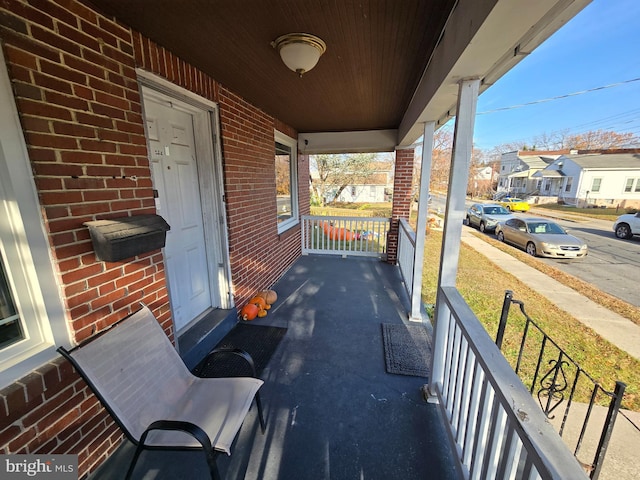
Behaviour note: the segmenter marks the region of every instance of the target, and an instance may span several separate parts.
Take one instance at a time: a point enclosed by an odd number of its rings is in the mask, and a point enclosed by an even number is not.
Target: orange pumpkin
[[[271,305],[277,301],[277,293],[273,290],[265,290],[260,292],[257,296],[264,298],[267,304],[267,305]]]
[[[266,304],[266,300],[264,298],[257,296],[255,296],[249,300],[249,303],[255,305],[261,310],[265,309]]]
[[[258,318],[262,318],[266,316],[267,315],[267,311],[264,309],[260,309],[257,315]]]
[[[240,314],[241,318],[246,321],[250,321],[256,318],[259,313],[260,309],[253,303],[249,303],[241,309]]]
[[[342,240],[351,241],[357,239],[357,235],[347,229],[343,227],[338,228],[331,225],[327,222],[323,222],[323,229],[324,233],[328,236],[330,240]]]

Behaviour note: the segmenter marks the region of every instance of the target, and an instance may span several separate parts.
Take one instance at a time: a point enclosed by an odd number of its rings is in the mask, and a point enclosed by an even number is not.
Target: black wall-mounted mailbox
[[[95,252],[98,260],[111,262],[118,261],[143,253],[165,247],[166,233],[171,228],[162,217],[154,214],[123,217],[114,219],[93,221],[84,223],[89,229]]]

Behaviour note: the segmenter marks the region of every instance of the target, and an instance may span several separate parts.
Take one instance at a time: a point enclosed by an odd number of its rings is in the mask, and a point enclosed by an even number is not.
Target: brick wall
[[[222,129],[225,181],[227,198],[230,256],[237,304],[241,305],[259,290],[274,283],[301,253],[300,232],[299,226],[279,236],[275,219],[277,212],[275,185],[274,128],[294,138],[297,133],[268,116],[225,88],[221,87],[219,100]],[[309,168],[301,154],[298,158],[298,173],[304,177]],[[305,200],[301,199],[301,212],[309,213],[308,192]],[[299,182],[301,198],[305,189],[309,183],[302,177]],[[247,122],[246,118],[251,118],[253,122]]]
[[[69,324],[77,342],[128,314],[141,300],[150,306],[169,335],[173,336],[163,259],[159,249],[120,263],[97,262],[84,221],[155,212],[140,99],[135,68],[142,67],[219,104],[222,123],[223,163],[230,232],[231,267],[238,306],[255,291],[272,285],[300,254],[299,227],[278,236],[276,221],[274,150],[273,128],[296,139],[297,133],[251,105],[198,70],[142,36],[98,14],[80,2],[46,0],[28,3],[17,0],[4,0],[0,5],[0,35],[32,166]],[[60,359],[46,364],[0,392],[0,453],[79,453],[81,476],[89,473],[117,446],[122,435],[98,402],[67,363]],[[308,157],[299,155],[300,213],[309,213]]]
[[[169,80],[174,83],[218,104],[220,112],[225,193],[227,202],[230,259],[236,306],[241,306],[258,291],[274,284],[301,253],[300,232],[299,226],[279,236],[275,219],[277,212],[275,184],[274,129],[296,139],[298,133],[289,126],[266,114],[200,71],[176,57],[171,52],[134,32],[133,48],[138,65]],[[300,214],[309,213],[308,170],[308,156],[298,155],[299,195]]]
[[[396,150],[394,178],[392,212],[391,223],[387,241],[387,262],[395,264],[397,257],[399,226],[399,218],[409,219],[412,197],[411,193],[414,162],[414,149]]]

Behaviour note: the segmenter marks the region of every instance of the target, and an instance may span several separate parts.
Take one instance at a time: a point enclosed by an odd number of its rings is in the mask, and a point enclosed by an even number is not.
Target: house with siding
[[[178,2],[91,0],[4,0],[0,10],[0,453],[75,454],[79,460],[78,477],[87,478],[121,445],[123,433],[74,369],[56,353],[56,346],[73,347],[133,313],[142,302],[149,307],[190,368],[238,321],[237,310],[257,291],[270,287],[301,257],[301,222],[309,210],[309,154],[395,151],[393,210],[385,258],[396,264],[400,222],[409,217],[415,142],[421,135],[430,140],[435,130],[457,116],[449,193],[455,200],[449,210],[442,257],[447,261],[439,288],[454,289],[464,201],[473,134],[473,116],[478,95],[587,5],[588,1],[499,0],[492,2],[425,1],[341,2],[329,5],[309,1],[297,2],[293,12],[288,2]],[[102,220],[116,221],[155,214],[169,224],[164,247],[140,248],[135,255],[117,260],[100,258],[87,224]],[[280,35],[310,28],[329,45],[312,72],[288,71],[271,43]],[[531,438],[543,459],[525,463],[530,470],[576,471],[577,463],[556,437],[536,432]],[[446,304],[440,302],[430,386],[432,397],[442,396],[446,368],[447,322],[453,321]],[[513,436],[529,435],[529,425],[520,423]],[[466,458],[455,459],[459,471],[471,468]],[[422,171],[429,170],[430,151],[425,149]],[[480,323],[461,307],[474,326]],[[419,286],[412,295],[419,301]]]
[[[515,151],[502,154],[499,169],[499,174],[497,190],[498,195],[520,196],[521,197],[535,195],[539,190],[541,183],[538,178],[533,177],[539,171],[545,168],[564,152],[568,154],[569,150],[564,151]]]
[[[336,196],[338,186],[326,193],[325,202],[333,201],[351,203],[377,203],[388,202],[391,197],[393,189],[393,165],[388,162],[373,162],[368,173],[361,176],[353,182],[341,189],[340,193]],[[312,183],[314,180],[314,172],[311,175]]]
[[[610,153],[606,151],[595,153],[573,154],[563,154],[543,169],[536,172],[532,177],[540,183],[539,195],[542,200],[551,199],[573,205],[618,208],[640,208],[640,153],[627,153],[617,150]]]

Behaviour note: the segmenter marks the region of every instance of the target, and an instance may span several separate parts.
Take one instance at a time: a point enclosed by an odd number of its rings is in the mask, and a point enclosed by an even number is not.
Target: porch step
[[[188,368],[192,370],[237,323],[237,311],[234,307],[233,309],[217,309],[212,311],[206,315],[199,321],[178,337],[178,346],[180,355]]]

